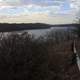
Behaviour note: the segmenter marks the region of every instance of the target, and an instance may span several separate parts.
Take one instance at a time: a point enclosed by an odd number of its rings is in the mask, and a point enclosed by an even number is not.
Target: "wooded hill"
[[[42,29],[48,29],[52,27],[80,27],[80,24],[59,24],[53,25],[41,23],[31,23],[23,24],[25,23],[19,24],[15,24],[17,23],[12,24],[4,23],[0,23],[0,32],[7,32],[12,31],[25,30],[29,30]]]

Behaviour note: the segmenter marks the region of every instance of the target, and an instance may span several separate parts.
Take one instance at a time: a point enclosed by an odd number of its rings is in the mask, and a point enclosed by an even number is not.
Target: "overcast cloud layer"
[[[15,22],[13,23],[18,22],[26,22],[24,23],[31,22],[44,22],[45,24],[47,18],[47,24],[48,23],[52,24],[56,23],[58,23],[60,22],[61,24],[61,21],[57,20],[55,21],[57,22],[55,22],[54,18],[55,19],[61,19],[61,16],[63,20],[62,21],[63,22],[66,23],[64,22],[66,18],[67,23],[70,21],[67,21],[69,17],[71,19],[70,23],[71,21],[73,22],[75,18],[80,16],[79,14],[80,10],[79,12],[80,8],[80,0],[0,0],[0,22]],[[49,19],[51,20],[48,21],[48,19]],[[25,20],[22,20],[23,19]]]

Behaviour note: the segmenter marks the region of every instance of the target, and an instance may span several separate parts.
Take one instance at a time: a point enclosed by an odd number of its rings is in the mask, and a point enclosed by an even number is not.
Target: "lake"
[[[69,30],[75,28],[73,27],[53,27],[49,29],[45,29],[33,30],[25,30],[28,31],[29,34],[32,34],[36,36],[37,37],[42,36],[40,35],[44,35],[49,31],[54,30],[52,31],[59,30]]]

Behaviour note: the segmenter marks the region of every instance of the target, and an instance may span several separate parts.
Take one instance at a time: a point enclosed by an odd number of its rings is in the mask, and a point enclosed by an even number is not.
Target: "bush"
[[[0,37],[1,38],[0,41],[0,80],[6,80],[4,79],[11,80],[80,80],[79,74],[80,74],[78,69],[76,63],[74,65],[70,64],[72,63],[72,48],[71,48],[73,37],[70,37],[69,34],[66,34],[66,36],[62,35],[63,33],[59,32],[57,32],[57,36],[52,34],[52,32],[48,35],[42,36],[44,37],[38,37],[40,38],[36,39],[31,35],[30,35],[26,32],[22,32],[24,33],[11,33],[9,34],[5,37]],[[57,40],[57,42],[53,39],[56,38]],[[60,36],[59,35],[59,33],[62,33],[60,34]],[[63,37],[59,37],[61,36]],[[62,39],[59,39],[60,38]]]
[[[0,79],[5,80],[5,79],[10,80],[14,79],[17,80],[45,80],[47,73],[47,55],[46,51],[47,52],[45,47],[42,45],[37,43],[37,41],[35,44],[35,41],[33,41],[31,36],[29,34],[25,33],[24,35],[24,33],[20,35],[18,34],[12,34],[2,39],[0,43]]]

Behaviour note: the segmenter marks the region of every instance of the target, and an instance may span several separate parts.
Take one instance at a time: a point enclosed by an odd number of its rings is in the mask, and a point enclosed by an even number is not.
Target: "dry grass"
[[[0,42],[0,80],[6,80],[4,79],[11,80],[80,80],[80,73],[76,64],[72,64],[72,53],[73,55],[72,48],[72,40],[68,40],[60,43],[61,44],[55,44],[57,45],[53,44],[51,46],[51,42],[50,44],[45,43],[42,39],[41,42],[33,39],[31,36],[26,33],[24,35],[24,33],[20,35],[16,34],[12,34],[7,37],[8,38],[3,38]],[[79,44],[77,45],[76,43],[76,45],[79,50],[80,46]]]

